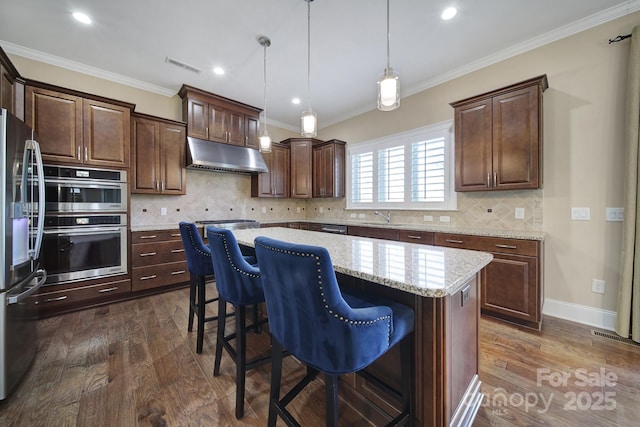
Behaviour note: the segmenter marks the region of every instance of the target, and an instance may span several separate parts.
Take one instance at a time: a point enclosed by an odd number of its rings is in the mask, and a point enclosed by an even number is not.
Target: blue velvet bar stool
[[[321,247],[288,243],[265,237],[257,237],[254,243],[261,273],[272,339],[272,369],[268,426],[275,426],[277,416],[281,417],[288,426],[299,426],[286,407],[305,386],[316,377],[319,372],[324,373],[326,404],[326,426],[338,426],[338,375],[360,371],[372,363],[396,344],[400,342],[402,390],[395,391],[403,405],[403,412],[392,420],[389,425],[411,424],[413,362],[412,351],[412,332],[414,328],[414,313],[412,309],[396,302],[371,295],[363,291],[340,291],[328,250]],[[283,348],[307,366],[307,375],[280,400]]]
[[[209,248],[204,244],[195,224],[187,222],[179,222],[179,228],[185,251],[190,277],[189,311],[188,324],[188,331],[191,332],[193,328],[194,313],[197,317],[197,329],[196,350],[197,354],[202,352],[205,322],[216,321],[218,316],[205,317],[205,313],[206,305],[219,300],[215,298],[206,299],[206,293],[205,289],[206,281],[213,278],[214,271],[211,259],[211,253]]]
[[[268,322],[266,318],[259,320],[254,315],[254,321],[246,327],[246,307],[258,304],[265,301],[260,276],[260,269],[256,266],[250,264],[242,254],[233,233],[227,229],[222,229],[212,226],[206,226],[206,233],[212,256],[213,268],[216,274],[216,285],[219,297],[218,304],[218,321],[216,347],[214,366],[214,377],[219,375],[223,347],[236,364],[236,408],[235,415],[238,419],[242,418],[244,410],[245,376],[247,370],[260,366],[270,361],[270,356],[258,358],[250,361],[246,361],[246,333],[249,328],[258,332],[261,324]],[[225,336],[225,323],[226,303],[233,304],[235,311],[235,332]],[[235,340],[235,349],[231,344],[231,340]]]

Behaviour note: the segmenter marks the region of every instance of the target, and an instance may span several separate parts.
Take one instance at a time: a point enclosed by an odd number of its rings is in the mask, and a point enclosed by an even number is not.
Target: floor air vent
[[[596,330],[592,329],[591,334],[595,336],[598,336],[614,340],[628,344],[638,346],[640,346],[640,343],[638,343],[628,338],[625,338],[621,337],[614,333],[603,331]]]

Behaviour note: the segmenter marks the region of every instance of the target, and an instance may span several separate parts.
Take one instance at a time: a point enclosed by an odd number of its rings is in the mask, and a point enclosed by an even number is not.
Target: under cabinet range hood
[[[267,166],[260,152],[254,149],[209,141],[191,137],[187,137],[187,168],[191,169],[206,170],[218,172],[223,172],[249,174],[256,174],[269,172]]]

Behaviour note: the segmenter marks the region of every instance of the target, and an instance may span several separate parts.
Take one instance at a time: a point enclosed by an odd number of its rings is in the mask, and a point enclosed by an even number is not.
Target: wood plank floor
[[[173,292],[54,317],[39,321],[40,348],[31,369],[14,393],[0,405],[0,426],[266,426],[270,368],[266,366],[248,373],[244,419],[237,421],[234,416],[235,392],[234,364],[223,354],[220,377],[212,376],[216,325],[207,324],[203,354],[195,354],[195,332],[187,333],[188,289]],[[475,422],[475,426],[637,426],[640,419],[640,347],[593,335],[588,327],[547,317],[539,333],[488,319],[481,320],[481,376],[485,398]],[[317,379],[308,390],[290,405],[291,410],[304,426],[324,426],[324,388]],[[304,369],[291,358],[286,358],[283,375],[287,388],[304,375]],[[340,423],[345,426],[367,426],[366,422],[346,405],[342,405]],[[249,334],[250,346],[259,353],[269,348],[266,336]]]

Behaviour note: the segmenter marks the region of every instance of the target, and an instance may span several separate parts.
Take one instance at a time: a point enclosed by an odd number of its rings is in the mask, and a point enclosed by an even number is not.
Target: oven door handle
[[[25,299],[39,290],[42,285],[46,282],[47,276],[45,269],[38,269],[33,276],[32,276],[27,280],[30,280],[37,276],[38,279],[35,285],[26,289],[25,291],[17,295],[7,297],[7,304],[9,305],[16,304],[21,302]]]
[[[126,227],[101,227],[99,228],[89,228],[81,229],[77,231],[73,231],[58,229],[45,230],[44,234],[48,234],[50,235],[55,234],[62,237],[67,237],[87,235],[106,234],[110,234],[115,232],[119,233]]]
[[[90,180],[83,181],[73,180],[57,179],[49,177],[45,179],[47,184],[52,184],[75,187],[87,188],[91,188],[120,189],[124,185],[126,185],[126,182],[120,181],[112,181]]]

